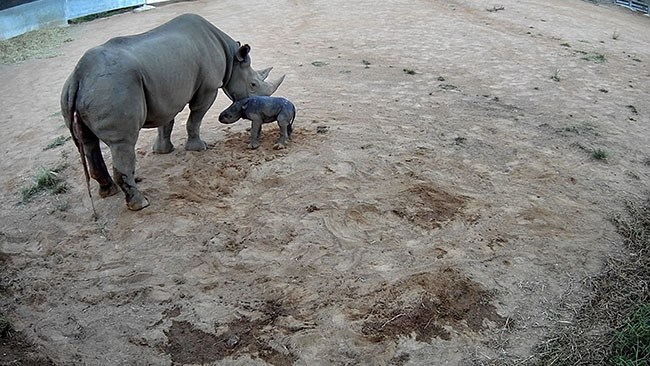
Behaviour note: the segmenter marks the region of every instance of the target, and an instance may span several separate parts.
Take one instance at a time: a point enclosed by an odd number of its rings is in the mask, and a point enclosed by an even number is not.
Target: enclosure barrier
[[[648,0],[616,0],[616,3],[634,10],[642,12],[648,14],[649,12],[649,7]]]
[[[58,26],[67,24],[68,20],[113,10],[159,2],[162,0],[95,0],[91,1],[85,0],[1,0],[0,5],[0,40],[7,39],[32,30],[50,26]]]

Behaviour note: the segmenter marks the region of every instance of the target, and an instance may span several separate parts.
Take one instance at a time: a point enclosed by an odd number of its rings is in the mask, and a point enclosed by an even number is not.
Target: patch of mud
[[[0,251],[0,264],[6,264],[6,262],[10,262],[11,260],[11,256],[8,254]],[[0,233],[0,238],[2,235],[2,233]]]
[[[402,366],[406,364],[410,359],[410,354],[406,353],[402,353],[397,355],[390,359],[388,365],[391,366]]]
[[[168,199],[199,203],[219,201],[221,198],[230,196],[240,183],[247,178],[252,168],[273,160],[284,157],[292,151],[292,144],[296,146],[317,135],[315,131],[294,131],[292,140],[286,149],[274,151],[273,146],[278,137],[279,129],[275,125],[267,128],[265,136],[260,139],[261,146],[253,151],[247,147],[249,136],[249,132],[226,132],[224,140],[208,146],[208,151],[198,154],[190,152],[178,152],[178,160],[183,159],[184,163],[181,171],[174,172],[172,167],[153,174],[167,174],[167,181],[164,189]],[[281,183],[275,178],[270,178],[263,183],[268,186],[277,186]],[[150,190],[153,196],[164,195],[163,191],[153,186]]]
[[[427,184],[422,183],[411,187],[401,193],[398,199],[400,203],[398,208],[394,209],[393,213],[402,218],[416,225],[425,229],[435,229],[440,227],[446,222],[457,216],[465,205],[468,199],[462,196],[452,194],[441,189]]]
[[[222,196],[231,194],[234,184],[244,179],[248,173],[248,169],[240,164],[219,162],[212,165],[209,169],[199,170],[192,168],[185,169],[180,180],[173,185],[175,191],[172,195],[172,198],[182,199],[194,202],[202,202],[207,199],[216,199]]]
[[[368,295],[375,301],[362,301],[357,313],[352,318],[362,318],[361,335],[374,342],[383,342],[414,334],[417,341],[428,342],[435,338],[450,340],[452,336],[448,326],[461,333],[472,332],[477,333],[493,325],[504,325],[504,320],[490,303],[491,295],[478,284],[463,276],[455,269],[448,268],[435,273],[425,273],[415,274],[392,285],[387,285]],[[361,304],[369,303],[371,307],[365,308]]]
[[[212,334],[195,328],[191,323],[184,321],[173,321],[169,329],[164,332],[168,340],[165,350],[171,357],[173,364],[202,364],[221,360],[227,357],[237,358],[244,355],[249,355],[253,358],[259,358],[272,365],[279,366],[290,366],[299,358],[286,348],[281,352],[270,346],[267,339],[271,336],[268,329],[274,329],[275,322],[280,317],[286,315],[281,306],[276,303],[269,302],[265,305],[261,316],[256,319],[251,319],[245,316],[223,325],[216,324],[216,329],[226,329],[219,334]]]
[[[246,179],[252,167],[259,165],[285,155],[284,151],[272,150],[272,143],[269,138],[268,146],[264,145],[256,150],[247,149],[247,133],[235,133],[229,135],[226,140],[210,146],[208,151],[202,154],[183,153],[187,159],[193,160],[184,167],[182,173],[173,174],[169,175],[167,185],[169,192],[169,198],[173,200],[183,200],[198,203],[217,200],[225,196],[229,196],[238,184]]]
[[[54,366],[55,364],[50,358],[42,354],[40,350],[21,333],[13,330],[8,331],[0,334],[0,365],[18,365],[41,366]]]

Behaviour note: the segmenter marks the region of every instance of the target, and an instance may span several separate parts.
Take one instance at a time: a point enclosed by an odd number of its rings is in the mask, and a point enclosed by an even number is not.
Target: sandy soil
[[[326,1],[197,1],[165,5],[149,12],[123,14],[71,27],[59,56],[0,67],[1,146],[0,175],[0,311],[12,324],[19,341],[5,343],[0,362],[8,364],[16,359],[43,365],[477,365],[510,361],[532,362],[532,349],[556,328],[567,323],[586,291],[581,280],[599,272],[605,258],[620,251],[619,239],[609,218],[622,210],[624,201],[646,194],[650,177],[650,38],[650,19],[622,8],[572,0],[502,0],[498,4],[475,0]],[[155,130],[142,130],[138,146],[138,176],[152,206],[140,212],[128,212],[122,195],[94,200],[101,219],[93,221],[76,150],[71,142],[52,150],[42,151],[55,137],[67,134],[58,111],[61,85],[85,50],[115,36],[142,32],[187,11],[201,14],[234,38],[252,45],[253,67],[276,66],[270,78],[288,74],[277,94],[291,99],[298,106],[294,140],[284,152],[271,150],[278,127],[267,125],[261,149],[248,151],[245,121],[228,128],[216,119],[229,102],[222,93],[202,124],[202,135],[210,150],[200,153],[184,151],[186,111],[179,115],[173,140],[178,150],[166,156],[151,153]],[[28,185],[37,168],[60,166],[70,189],[66,194],[40,196],[20,205],[20,189]],[[592,157],[593,148],[609,152],[605,161]],[[603,54],[606,63],[584,59]]]

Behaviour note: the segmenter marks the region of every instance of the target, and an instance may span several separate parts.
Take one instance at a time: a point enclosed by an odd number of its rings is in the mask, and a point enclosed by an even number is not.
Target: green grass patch
[[[598,53],[587,53],[586,55],[582,57],[582,59],[588,61],[596,63],[603,63],[607,62],[605,55]]]
[[[614,356],[614,365],[619,366],[645,366],[650,365],[650,303],[643,303],[640,307],[632,316],[621,330],[615,333]]]
[[[56,210],[62,212],[63,212],[67,211],[70,207],[70,206],[69,202],[65,201],[56,205]]]
[[[328,63],[323,61],[315,61],[311,63],[313,66],[319,67],[322,67],[328,65]]]
[[[450,84],[439,84],[439,88],[443,89],[441,90],[455,91],[459,89],[457,86]]]
[[[55,27],[51,28],[46,28],[29,32],[9,39],[0,41],[0,63],[7,64],[13,64],[22,62],[31,59],[54,57],[58,55],[58,47],[64,43],[72,40],[69,36],[66,28],[62,27]]]
[[[55,148],[62,145],[71,139],[71,136],[62,136],[64,135],[56,137],[50,144],[49,144],[42,150],[47,150]]]
[[[599,149],[595,149],[592,151],[592,155],[595,159],[600,160],[605,160],[608,158],[609,154],[606,150],[598,148]]]
[[[415,75],[417,72],[415,70],[407,68],[405,68],[404,67],[403,72],[410,75]]]
[[[560,46],[568,48],[572,48],[571,47],[569,43],[563,43],[561,44],[560,45]]]
[[[559,75],[559,70],[556,70],[552,76],[551,75],[550,79],[556,82],[559,82],[561,79]]]
[[[67,185],[60,176],[60,172],[64,169],[62,167],[53,169],[39,168],[36,173],[33,179],[33,183],[28,187],[21,189],[22,203],[27,203],[36,195],[46,190],[50,194],[58,194],[65,193],[68,189]]]

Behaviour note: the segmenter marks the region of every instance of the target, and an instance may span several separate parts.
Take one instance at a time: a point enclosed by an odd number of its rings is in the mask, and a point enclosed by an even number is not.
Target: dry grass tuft
[[[624,240],[625,254],[609,259],[602,274],[587,281],[593,291],[577,313],[573,322],[560,330],[538,348],[538,365],[552,365],[556,366],[569,365],[576,366],[585,365],[621,365],[638,366],[650,364],[650,359],[637,358],[630,362],[624,361],[628,355],[622,354],[626,349],[649,350],[648,337],[628,337],[630,330],[647,329],[649,311],[643,312],[650,303],[650,199],[640,206],[632,201],[627,203],[628,213],[614,216],[613,221]],[[638,344],[625,344],[627,339]]]
[[[22,62],[29,59],[54,57],[57,56],[57,47],[64,43],[72,40],[69,36],[66,28],[62,27],[54,27],[29,32],[6,40],[0,41],[0,63],[7,64],[13,64]]]

